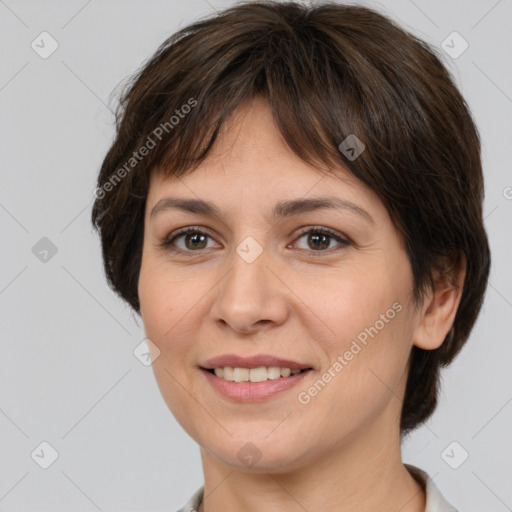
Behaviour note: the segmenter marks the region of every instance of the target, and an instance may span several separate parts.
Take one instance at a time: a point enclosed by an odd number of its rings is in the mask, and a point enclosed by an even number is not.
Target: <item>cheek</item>
[[[193,405],[188,394],[183,389],[192,389],[191,375],[186,366],[187,356],[195,333],[185,332],[187,325],[195,310],[194,303],[198,307],[196,294],[190,292],[191,288],[185,281],[176,280],[168,276],[168,272],[157,265],[151,265],[147,261],[141,268],[138,290],[145,335],[157,346],[160,352],[152,364],[153,371],[162,396],[178,422],[188,431],[194,426],[189,423],[194,416]]]
[[[380,377],[388,384],[397,383],[396,378],[401,374],[406,363],[411,346],[409,318],[401,296],[384,290],[380,293],[374,289],[366,292],[358,286],[351,288],[346,286],[345,293],[337,298],[333,297],[326,311],[325,321],[331,331],[324,340],[324,350],[327,356],[326,365],[331,368],[337,360],[343,368],[337,367],[344,380],[343,386],[353,390],[360,389],[362,396],[370,385]]]
[[[393,303],[401,301],[404,295],[403,285],[397,283],[404,282],[403,276],[395,279],[378,265],[375,269],[366,264],[357,268],[341,269],[316,275],[310,279],[297,279],[294,290],[299,297],[305,297],[304,301],[318,317],[322,324],[325,337],[334,348],[342,349],[346,343],[378,322],[378,327],[382,327],[381,315],[385,315],[384,321],[389,317],[394,318],[396,312],[393,308]]]
[[[374,304],[366,310],[366,315],[355,315],[350,308],[344,310],[340,309],[336,325],[338,336],[336,342],[326,342],[323,347],[326,356],[326,362],[316,381],[310,383],[311,387],[297,390],[302,393],[299,397],[302,417],[311,421],[311,431],[324,433],[326,429],[331,434],[321,437],[329,445],[328,439],[342,438],[359,429],[372,424],[384,414],[398,417],[401,406],[400,396],[405,383],[407,362],[410,349],[407,334],[409,330],[405,307],[398,312],[392,308],[392,303],[381,308]],[[381,311],[386,316],[386,311],[390,311],[386,317],[387,323],[380,318]]]
[[[196,294],[191,293],[190,288],[184,281],[177,280],[170,276],[168,271],[148,261],[142,263],[138,288],[142,320],[146,335],[160,350],[162,359],[176,360],[172,356],[184,350],[184,342],[179,341],[187,338],[179,334],[184,324],[182,321],[192,309],[197,300]]]
[[[142,318],[147,336],[155,343],[159,344],[163,332],[171,327],[174,314],[174,305],[170,302],[169,289],[165,279],[158,279],[158,273],[148,265],[142,265],[139,280],[138,291]]]
[[[367,265],[361,269],[317,281],[317,287],[310,287],[307,295],[326,328],[321,330],[326,334],[315,341],[321,343],[324,354],[322,382],[329,381],[324,387],[321,382],[317,387],[319,391],[311,390],[320,409],[324,408],[328,415],[339,418],[349,411],[354,411],[353,421],[374,414],[398,392],[402,382],[412,344],[412,312],[409,306],[409,294],[412,281],[407,260],[398,265]]]

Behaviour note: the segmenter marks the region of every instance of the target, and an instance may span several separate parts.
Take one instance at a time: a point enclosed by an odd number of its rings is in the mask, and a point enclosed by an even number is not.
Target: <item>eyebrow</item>
[[[329,209],[348,210],[360,216],[370,223],[375,225],[375,222],[368,212],[352,202],[333,196],[327,196],[315,198],[287,200],[277,203],[271,213],[274,218],[283,218],[318,210],[321,209]],[[151,211],[150,218],[154,217],[159,212],[171,209],[175,209],[191,213],[217,217],[221,219],[222,213],[213,203],[199,199],[191,199],[166,197],[158,201]]]

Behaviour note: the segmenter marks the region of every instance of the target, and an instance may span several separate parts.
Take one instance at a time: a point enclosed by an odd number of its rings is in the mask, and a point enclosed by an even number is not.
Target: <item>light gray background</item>
[[[203,482],[199,449],[175,421],[159,393],[151,368],[143,366],[131,353],[144,337],[141,323],[107,287],[103,275],[99,242],[89,223],[95,177],[113,135],[114,88],[154,52],[162,41],[183,25],[235,2],[218,0],[158,1],[0,1],[0,33],[2,53],[0,71],[0,230],[1,234],[0,271],[1,350],[0,369],[0,511],[175,511]],[[383,10],[418,35],[438,46],[452,31],[458,31],[470,46],[457,60],[445,57],[472,109],[482,136],[486,185],[485,220],[493,251],[493,265],[484,309],[466,347],[450,369],[443,373],[443,391],[434,417],[407,440],[403,450],[403,459],[426,470],[449,500],[463,512],[499,512],[512,510],[512,448],[510,440],[512,408],[510,321],[512,313],[512,249],[510,222],[512,211],[512,177],[510,160],[512,104],[512,1],[397,0],[365,3]],[[42,31],[48,31],[60,46],[48,59],[42,59],[30,46]],[[48,469],[42,469],[30,456],[43,440],[51,444],[60,455]],[[445,448],[455,440],[470,456],[457,470],[447,465]],[[31,250],[42,237],[49,237],[59,251],[44,263]],[[462,451],[458,446],[447,458],[460,459]]]

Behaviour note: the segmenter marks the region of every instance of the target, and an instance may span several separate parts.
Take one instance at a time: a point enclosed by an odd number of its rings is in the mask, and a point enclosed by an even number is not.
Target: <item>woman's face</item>
[[[159,172],[153,172],[146,208],[143,253],[138,292],[146,335],[161,351],[152,364],[162,395],[179,423],[207,452],[228,465],[249,467],[258,459],[256,468],[284,470],[302,466],[342,448],[360,436],[369,442],[382,443],[382,439],[396,439],[409,356],[419,319],[412,300],[413,277],[404,245],[384,206],[376,194],[342,168],[333,175],[320,174],[290,151],[279,136],[266,103],[258,99],[240,109],[226,125],[211,155],[198,169],[180,179],[167,179]],[[229,396],[222,393],[214,383],[220,378],[203,369],[211,358],[226,355],[246,357],[266,355],[299,363],[311,370],[286,379],[292,386],[270,395],[267,388],[278,380],[256,383],[223,382]],[[203,201],[215,207],[220,216],[172,207],[167,198]],[[321,198],[339,201],[335,207],[305,209],[275,208],[282,203]],[[195,228],[167,244],[180,229]],[[237,398],[235,386],[242,386],[246,394]]]

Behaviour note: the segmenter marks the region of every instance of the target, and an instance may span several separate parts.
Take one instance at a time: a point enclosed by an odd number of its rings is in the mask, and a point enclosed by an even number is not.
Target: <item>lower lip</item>
[[[244,382],[240,383],[225,380],[216,376],[205,369],[200,369],[214,389],[224,396],[237,402],[260,402],[270,398],[279,393],[289,389],[297,384],[310,374],[311,370],[307,370],[288,377],[282,377],[261,382],[251,383],[253,382]]]

